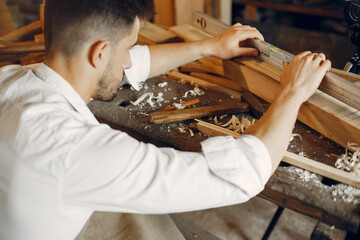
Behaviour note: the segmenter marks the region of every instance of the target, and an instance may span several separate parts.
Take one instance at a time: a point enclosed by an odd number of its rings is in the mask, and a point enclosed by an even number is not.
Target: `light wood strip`
[[[219,85],[207,82],[208,81],[203,80],[184,74],[175,71],[171,71],[168,75],[169,78],[175,80],[180,81],[184,81],[192,85],[201,87],[205,89],[209,89],[226,94],[234,98],[234,99],[238,99],[241,100],[241,93],[237,91],[233,90],[229,88],[223,87]]]

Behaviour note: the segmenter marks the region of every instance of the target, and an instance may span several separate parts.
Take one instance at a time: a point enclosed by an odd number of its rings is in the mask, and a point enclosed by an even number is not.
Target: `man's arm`
[[[281,89],[271,106],[260,120],[254,125],[246,131],[246,134],[257,136],[264,143],[268,150],[272,160],[272,172],[274,172],[279,164],[287,148],[294,124],[301,104],[307,100],[316,90],[320,84],[326,72],[331,68],[331,64],[329,60],[325,60],[325,54],[314,54],[308,51],[298,55],[292,60],[290,64],[285,63],[284,70],[281,75]]]
[[[204,57],[215,56],[224,59],[228,59],[239,56],[258,56],[258,51],[253,48],[239,47],[239,43],[247,39],[253,39],[255,38],[263,40],[263,38],[259,31],[252,27],[248,26],[243,26],[239,24],[235,24],[217,37],[205,40],[187,43],[161,44],[159,45],[149,46],[151,62],[149,78],[153,77],[180,66]]]

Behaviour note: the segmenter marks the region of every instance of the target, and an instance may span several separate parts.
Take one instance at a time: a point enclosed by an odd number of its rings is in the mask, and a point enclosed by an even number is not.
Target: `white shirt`
[[[114,130],[103,124],[99,124],[82,99],[66,80],[44,64],[26,66],[10,65],[0,69],[0,239],[47,239],[74,239],[94,210],[119,212],[156,214],[189,211],[235,204],[243,202],[256,195],[263,189],[270,176],[271,162],[267,149],[259,139],[248,134],[235,140],[231,137],[217,137],[208,139],[202,143],[203,153],[180,152],[170,148],[158,148],[153,145],[139,142],[121,131]],[[148,47],[136,47],[131,52],[133,67],[128,74],[129,82],[136,86],[137,82],[145,80],[151,67]]]

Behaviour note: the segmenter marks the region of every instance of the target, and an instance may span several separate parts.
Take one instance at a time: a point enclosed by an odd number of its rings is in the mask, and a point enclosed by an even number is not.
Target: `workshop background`
[[[344,20],[342,9],[344,4],[344,0],[261,0],[255,1],[237,0],[155,0],[157,13],[152,22],[165,28],[182,24],[192,24],[192,11],[199,10],[228,24],[238,22],[251,25],[258,28],[267,42],[295,54],[308,50],[315,52],[323,52],[332,62],[334,68],[343,69],[346,63],[356,52],[356,46],[351,43],[348,30]],[[261,239],[277,209],[277,205],[257,197],[244,204],[216,209],[179,214],[180,215],[221,239],[235,240],[240,239]],[[33,22],[39,19],[39,10],[42,0],[0,0],[0,36]],[[278,222],[271,234],[269,239],[310,239],[314,229],[318,225],[319,221],[296,212],[285,209]],[[346,232],[332,227],[327,233],[328,238],[320,239],[346,239]]]

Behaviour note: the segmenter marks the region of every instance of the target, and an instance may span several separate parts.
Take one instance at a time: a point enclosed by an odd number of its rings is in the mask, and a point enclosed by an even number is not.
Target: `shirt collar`
[[[43,63],[41,63],[38,67],[33,70],[36,75],[41,79],[49,84],[53,88],[59,92],[78,113],[85,117],[88,123],[93,124],[93,125],[98,124],[98,122],[83,100],[80,96],[75,90],[68,82],[52,69]]]

